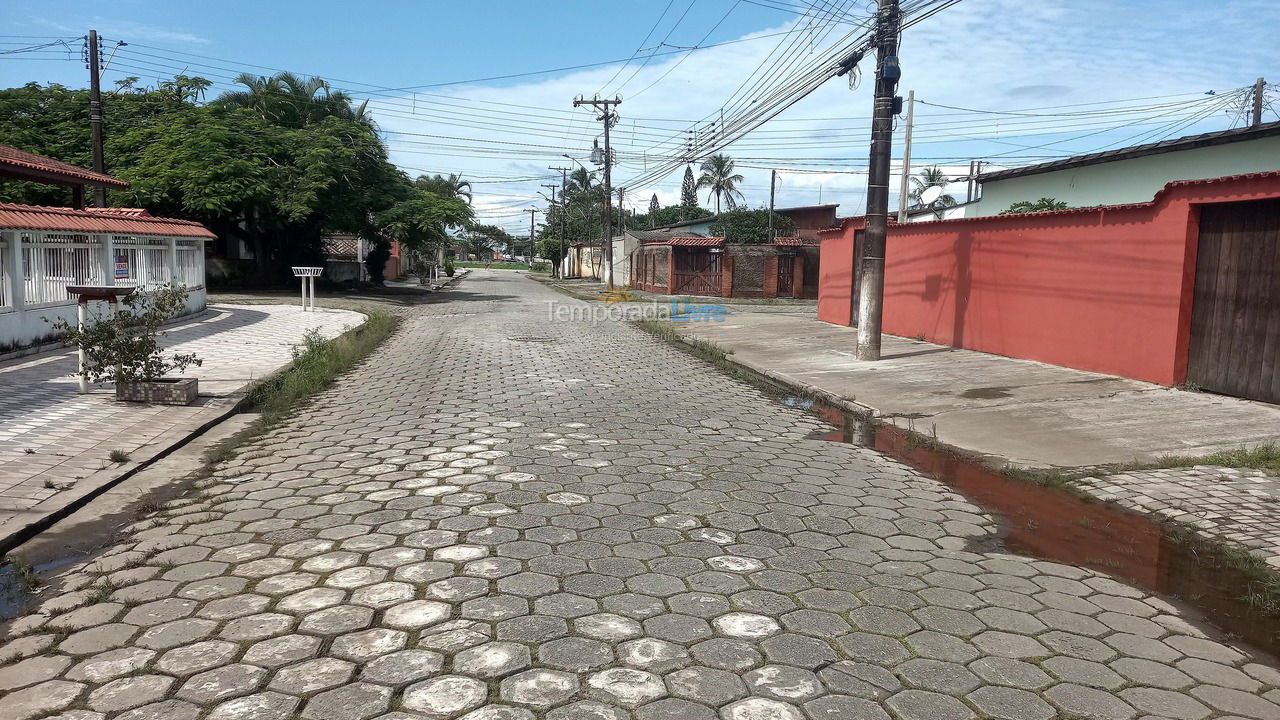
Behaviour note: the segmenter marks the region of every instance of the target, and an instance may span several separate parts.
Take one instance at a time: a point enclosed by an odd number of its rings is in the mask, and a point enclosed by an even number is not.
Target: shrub
[[[449,277],[453,277],[455,273],[455,267],[451,261],[446,261],[444,268],[444,274]]]
[[[86,374],[91,382],[116,381],[154,381],[174,370],[181,371],[192,365],[201,366],[202,360],[193,353],[165,355],[158,342],[162,325],[184,309],[188,291],[179,286],[168,284],[151,293],[135,292],[124,300],[124,307],[113,316],[92,320],[81,328],[61,318],[52,323],[53,330],[62,332],[65,345],[81,347],[85,352],[84,366],[78,369]]]

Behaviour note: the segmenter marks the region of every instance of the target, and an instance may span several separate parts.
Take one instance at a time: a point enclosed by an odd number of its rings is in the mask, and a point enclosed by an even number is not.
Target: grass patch
[[[286,369],[254,385],[248,392],[243,406],[245,410],[261,413],[264,422],[270,424],[280,419],[306,398],[331,386],[339,375],[355,366],[393,333],[398,323],[397,319],[384,310],[373,310],[363,325],[336,338],[324,339],[316,333],[308,333],[301,348],[295,349],[292,364]]]
[[[109,460],[114,463],[124,463],[129,461],[130,455],[126,451],[119,449],[110,450],[109,456]]]

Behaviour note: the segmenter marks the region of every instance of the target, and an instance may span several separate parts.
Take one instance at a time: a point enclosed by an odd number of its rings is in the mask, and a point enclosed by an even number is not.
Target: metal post
[[[87,355],[82,343],[78,347],[78,371],[79,393],[84,394],[89,393],[89,386],[86,368]],[[88,318],[88,311],[87,304],[83,299],[78,299],[77,305],[78,323],[78,328],[83,332]]]
[[[308,276],[307,281],[309,288],[309,292],[310,296],[309,301],[309,310],[314,313],[315,307],[315,276]]]
[[[307,278],[303,275],[301,278],[301,306],[304,313],[307,309],[307,297],[308,293]]]
[[[867,196],[866,222],[859,305],[857,358],[861,360],[879,360],[881,355],[881,339],[885,258],[892,135],[892,109],[897,72],[886,78],[886,60],[896,63],[900,14],[898,0],[878,0],[877,27],[877,69]]]
[[[911,159],[914,103],[914,90],[910,90],[908,98],[907,113],[905,125],[905,141],[903,155],[903,165],[901,171],[898,223],[907,223],[909,185],[911,170]]]
[[[91,144],[93,167],[96,172],[105,174],[105,164],[103,148],[103,118],[101,98],[98,38],[96,30],[90,29],[88,36],[88,63],[90,74],[90,109],[89,118],[91,129]],[[106,207],[106,187],[98,184],[94,189],[95,197],[95,206]]]

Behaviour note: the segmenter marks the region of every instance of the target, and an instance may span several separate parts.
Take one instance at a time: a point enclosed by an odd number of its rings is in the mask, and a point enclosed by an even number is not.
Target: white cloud
[[[178,46],[187,45],[209,45],[211,40],[197,34],[183,30],[140,23],[131,21],[97,17],[87,18],[83,26],[73,27],[59,22],[40,17],[32,18],[34,24],[50,28],[64,33],[79,34],[84,33],[84,27],[94,28],[104,37],[116,40],[160,43]]]

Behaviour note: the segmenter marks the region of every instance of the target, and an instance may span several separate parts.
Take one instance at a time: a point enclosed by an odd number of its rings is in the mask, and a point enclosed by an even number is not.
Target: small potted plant
[[[96,319],[81,328],[62,319],[53,322],[53,328],[64,333],[64,344],[81,347],[85,352],[83,371],[91,382],[114,381],[117,400],[172,405],[189,405],[198,397],[198,379],[163,377],[171,371],[181,371],[191,366],[201,366],[202,360],[193,353],[165,355],[158,343],[162,325],[184,309],[187,293],[184,288],[170,284],[149,293],[135,292],[124,300],[124,306],[114,316]]]

